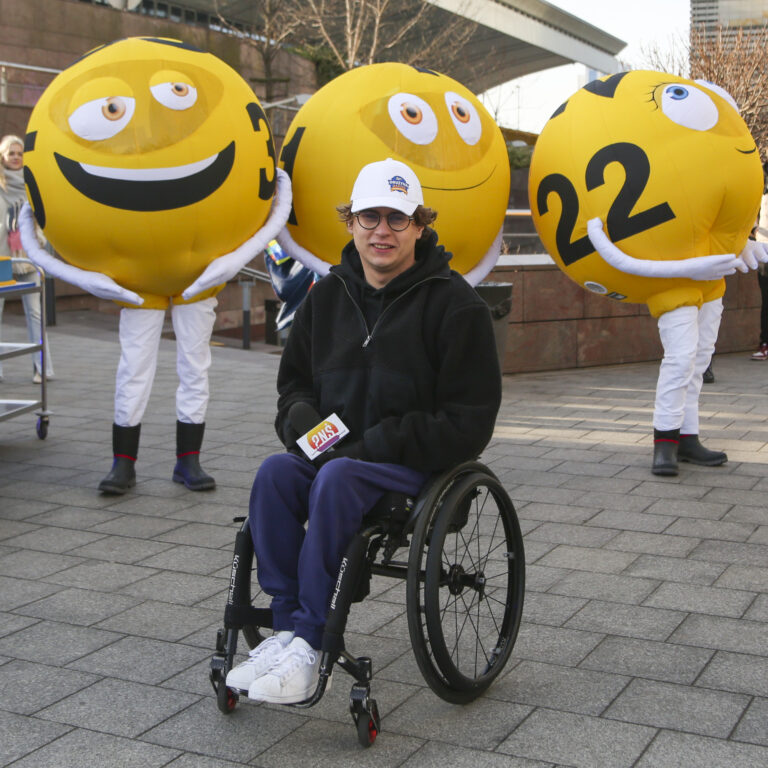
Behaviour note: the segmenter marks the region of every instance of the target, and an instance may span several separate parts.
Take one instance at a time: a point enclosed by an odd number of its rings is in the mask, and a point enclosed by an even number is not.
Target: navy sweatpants
[[[263,462],[257,473],[250,497],[249,520],[257,562],[257,577],[262,589],[272,597],[273,627],[275,631],[292,630],[316,649],[320,647],[328,606],[342,558],[351,539],[360,528],[362,519],[386,491],[417,494],[428,478],[426,474],[395,464],[374,463],[344,458],[329,461],[319,469],[304,459],[290,453],[272,455]]]

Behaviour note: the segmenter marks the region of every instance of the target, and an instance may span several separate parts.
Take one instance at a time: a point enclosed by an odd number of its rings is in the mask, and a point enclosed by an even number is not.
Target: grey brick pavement
[[[678,478],[659,479],[649,474],[651,407],[657,366],[652,363],[505,377],[504,401],[494,440],[484,456],[515,500],[527,542],[528,576],[527,604],[519,639],[508,669],[483,698],[463,708],[439,700],[421,680],[408,641],[402,586],[376,579],[369,601],[353,608],[347,642],[352,651],[374,657],[374,689],[384,718],[382,735],[370,751],[359,749],[347,708],[348,680],[339,672],[333,690],[311,711],[241,704],[229,718],[218,713],[206,674],[224,603],[236,516],[244,513],[254,469],[278,446],[271,427],[278,356],[263,346],[247,352],[230,346],[215,346],[204,463],[219,481],[216,492],[196,495],[170,481],[174,449],[174,344],[163,340],[154,392],[143,426],[136,490],[124,497],[101,497],[94,488],[109,467],[113,379],[119,351],[112,317],[62,312],[50,335],[58,378],[50,386],[51,423],[47,441],[36,439],[32,414],[0,424],[0,766],[46,768],[113,767],[232,768],[239,766],[470,766],[477,768],[576,766],[768,766],[768,405],[768,365],[749,361],[746,353],[715,358],[716,384],[704,386],[702,406],[703,439],[714,448],[726,448],[732,461],[714,470],[684,465]],[[36,397],[28,359],[6,360],[0,397]],[[5,316],[5,337],[24,339],[19,317]]]

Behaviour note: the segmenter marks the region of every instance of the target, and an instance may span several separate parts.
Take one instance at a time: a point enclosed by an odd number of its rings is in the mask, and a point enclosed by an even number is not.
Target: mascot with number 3
[[[540,238],[559,267],[580,286],[616,301],[645,303],[656,320],[664,352],[655,393],[653,474],[678,475],[678,460],[717,467],[727,461],[726,453],[705,448],[700,442],[698,406],[703,374],[713,353],[723,309],[724,277],[768,261],[766,245],[747,239],[757,220],[763,186],[762,166],[755,143],[731,96],[717,85],[652,71],[630,71],[590,82],[553,113],[538,139],[531,163],[529,193],[532,213]]]
[[[249,85],[224,62],[179,40],[146,37],[125,39],[94,49],[58,75],[46,89],[31,115],[26,137],[24,176],[35,219],[64,261],[53,257],[36,245],[31,209],[27,205],[22,216],[22,240],[30,258],[52,275],[122,305],[119,330],[121,354],[116,377],[112,468],[98,487],[104,494],[124,494],[134,483],[141,421],[151,392],[166,309],[170,307],[177,348],[176,459],[172,479],[195,491],[212,489],[216,483],[198,464],[209,393],[210,339],[215,318],[216,294],[277,235],[287,221],[291,205],[290,178],[276,167],[275,148],[266,116]]]

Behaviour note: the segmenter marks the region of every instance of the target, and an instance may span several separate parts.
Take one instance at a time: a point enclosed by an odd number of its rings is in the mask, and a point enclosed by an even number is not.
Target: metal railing
[[[531,210],[522,208],[512,208],[506,210],[506,220],[515,222],[522,221],[530,222],[530,228],[520,229],[516,227],[511,230],[505,229],[503,236],[507,254],[516,255],[539,253],[543,251],[543,247],[533,224]]]
[[[63,70],[53,68],[28,65],[15,62],[0,61],[0,104],[4,105],[30,107],[34,106],[47,85],[29,83],[11,82],[8,77],[8,70],[20,70],[55,75]],[[11,98],[15,92],[20,92],[19,98]]]

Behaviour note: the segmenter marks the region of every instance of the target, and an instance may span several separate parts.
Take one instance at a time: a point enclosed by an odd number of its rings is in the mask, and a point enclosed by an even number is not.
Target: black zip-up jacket
[[[287,411],[296,402],[309,402],[323,418],[335,412],[352,431],[340,446],[356,446],[348,454],[368,461],[397,463],[423,472],[437,472],[478,456],[490,440],[501,399],[501,379],[490,313],[485,303],[462,276],[447,266],[452,255],[437,245],[436,232],[416,242],[416,264],[377,291],[365,282],[359,255],[352,241],[344,247],[341,263],[313,287],[297,311],[279,366],[277,432],[286,445],[291,442]]]

